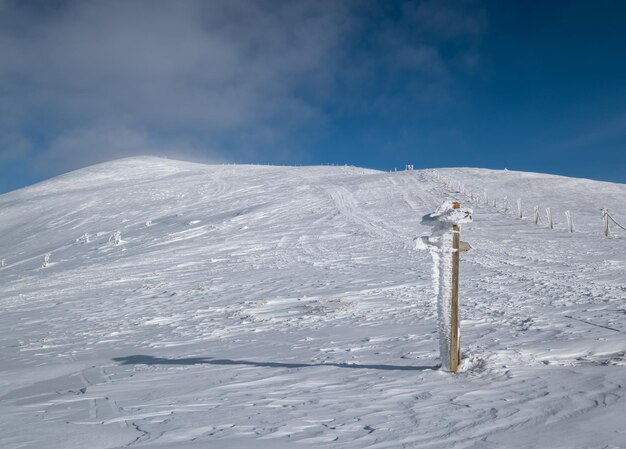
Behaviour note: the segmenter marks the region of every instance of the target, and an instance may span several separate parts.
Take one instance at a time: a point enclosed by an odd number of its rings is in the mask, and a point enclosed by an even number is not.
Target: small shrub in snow
[[[121,235],[121,231],[115,231],[109,238],[109,242],[113,242],[114,245],[117,246],[121,243],[122,240]]]
[[[50,259],[51,255],[52,254],[48,253],[44,255],[43,263],[42,264],[42,268],[48,267],[50,263]]]

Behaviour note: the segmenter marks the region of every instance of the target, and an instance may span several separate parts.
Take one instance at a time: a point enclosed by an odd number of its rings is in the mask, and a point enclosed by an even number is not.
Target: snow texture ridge
[[[623,419],[626,414],[626,232],[603,236],[601,208],[609,208],[617,221],[626,217],[626,185],[527,173],[472,169],[418,170],[390,173],[351,167],[287,167],[198,164],[157,158],[131,158],[85,168],[0,197],[0,448],[283,448],[601,448],[626,447]],[[462,228],[462,237],[476,249],[461,256],[460,295],[463,364],[459,375],[450,375],[440,369],[437,302],[433,287],[431,255],[415,249],[414,238],[433,231],[421,219],[447,200],[472,209],[473,224]],[[544,221],[534,225],[533,207],[552,209],[554,230]],[[515,204],[522,199],[523,218],[505,204]],[[576,232],[569,232],[565,211],[570,211]],[[447,282],[439,272],[436,282]]]

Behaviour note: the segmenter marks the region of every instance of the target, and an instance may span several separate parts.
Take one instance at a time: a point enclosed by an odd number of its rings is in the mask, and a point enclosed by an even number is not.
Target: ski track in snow
[[[386,173],[350,167],[211,166],[151,158],[132,158],[94,166],[0,196],[1,307],[0,448],[238,447],[421,448],[601,448],[626,447],[626,398],[626,233],[603,239],[600,206],[626,213],[626,185],[504,171],[453,169]],[[431,257],[413,249],[413,237],[429,233],[420,218],[451,197],[474,207],[474,223],[463,227],[461,236],[475,247],[461,260],[462,371],[455,376],[439,371],[436,304],[431,284]],[[449,190],[440,177],[458,180],[477,194],[487,188],[491,197],[523,198],[527,216],[535,204],[553,208],[557,230],[535,225],[530,218],[517,219],[514,205],[507,213]],[[566,233],[561,211],[571,209],[578,233]],[[122,234],[119,246],[109,239],[118,230]],[[40,268],[45,253],[51,254],[49,267]]]

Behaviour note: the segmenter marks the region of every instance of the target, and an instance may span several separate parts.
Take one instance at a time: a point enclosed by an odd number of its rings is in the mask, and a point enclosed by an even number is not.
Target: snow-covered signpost
[[[460,328],[458,294],[459,288],[459,251],[467,251],[471,248],[469,244],[460,240],[460,224],[472,222],[472,210],[468,208],[462,208],[459,202],[448,201],[444,203],[434,212],[423,217],[422,223],[432,227],[432,232],[430,236],[422,237],[416,240],[416,248],[421,249],[428,249],[433,257],[433,279],[437,293],[438,328],[442,369],[456,374],[461,361],[460,344]]]

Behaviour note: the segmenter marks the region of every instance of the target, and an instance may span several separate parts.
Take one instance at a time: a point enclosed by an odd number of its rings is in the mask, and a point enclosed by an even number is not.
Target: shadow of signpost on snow
[[[426,366],[407,366],[372,364],[329,363],[294,363],[272,362],[264,362],[244,360],[218,359],[209,357],[175,358],[163,358],[147,355],[130,355],[132,356],[118,357],[111,359],[123,365],[138,365],[140,364],[149,365],[238,365],[274,368],[297,368],[320,367],[326,366],[333,367],[355,369],[388,370],[411,371],[419,371],[436,370],[440,368],[440,365]]]

